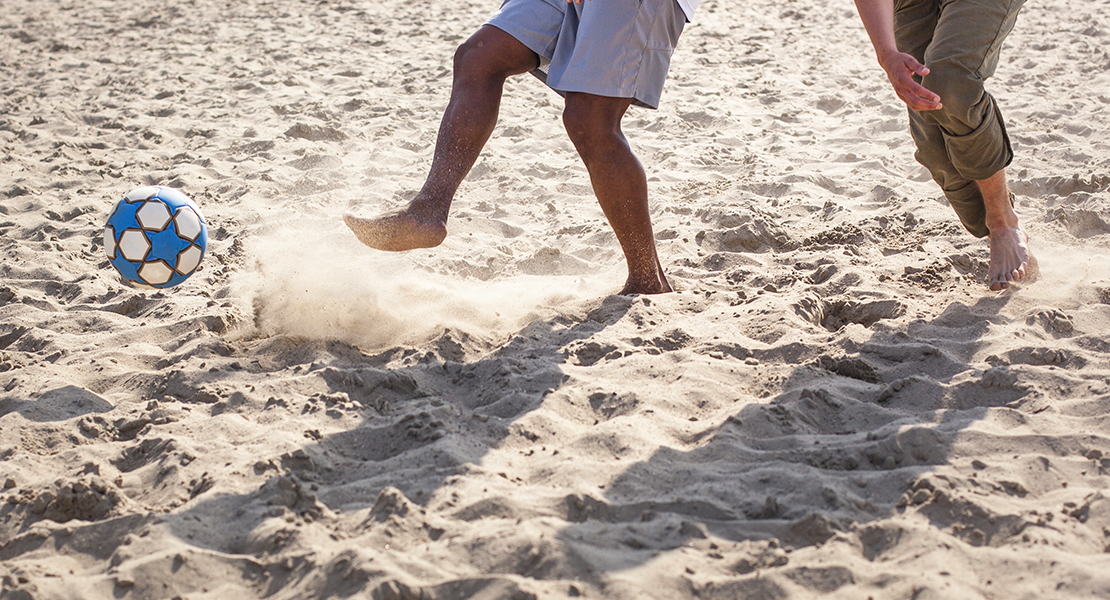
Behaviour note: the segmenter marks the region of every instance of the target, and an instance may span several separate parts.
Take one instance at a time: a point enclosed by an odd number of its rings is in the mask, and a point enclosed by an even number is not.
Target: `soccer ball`
[[[182,283],[197,269],[205,253],[207,241],[207,227],[197,205],[186,195],[172,188],[157,186],[144,186],[128,192],[113,208],[103,232],[104,247],[109,260],[126,281],[139,287],[168,288]]]

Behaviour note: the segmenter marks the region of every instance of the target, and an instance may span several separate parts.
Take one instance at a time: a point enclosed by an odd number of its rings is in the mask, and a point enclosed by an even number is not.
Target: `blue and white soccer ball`
[[[127,281],[140,287],[167,288],[183,283],[198,267],[205,254],[208,234],[204,219],[194,201],[181,192],[169,187],[147,186],[131,190],[113,208],[103,232],[104,248],[111,263]]]

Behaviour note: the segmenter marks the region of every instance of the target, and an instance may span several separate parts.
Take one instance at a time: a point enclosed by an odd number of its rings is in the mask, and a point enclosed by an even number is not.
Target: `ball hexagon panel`
[[[199,216],[191,207],[183,207],[178,209],[174,217],[175,228],[180,236],[190,241],[196,241],[202,231],[201,221]]]
[[[115,229],[111,225],[104,227],[103,236],[103,244],[109,260],[115,259],[117,252],[117,246],[115,233]]]
[[[148,200],[142,204],[136,212],[136,219],[142,228],[147,231],[159,232],[164,230],[170,222],[172,218],[170,209],[166,204],[158,200]]]
[[[190,275],[198,266],[203,256],[203,252],[197,245],[191,245],[178,254],[175,270],[182,275]]]
[[[165,262],[161,260],[144,263],[138,270],[138,274],[146,283],[156,286],[165,284],[175,275],[174,270]]]
[[[138,229],[127,229],[120,235],[119,248],[120,254],[127,260],[134,262],[141,262],[145,260],[151,250],[152,246],[150,241],[142,230]]]
[[[159,188],[154,186],[144,186],[132,190],[124,196],[124,201],[133,202],[140,200],[146,200],[159,194]]]

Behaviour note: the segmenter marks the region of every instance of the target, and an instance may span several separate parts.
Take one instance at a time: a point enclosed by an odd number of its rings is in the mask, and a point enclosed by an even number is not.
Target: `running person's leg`
[[[652,294],[672,291],[657,254],[650,216],[646,173],[622,132],[621,119],[631,104],[649,108],[658,106],[673,51],[685,23],[685,17],[675,0],[615,0],[607,3],[598,2],[569,5],[563,32],[551,53],[547,83],[566,97],[564,125],[587,169],[595,195],[620,244],[629,271],[620,294]]]
[[[990,251],[990,262],[988,274],[990,290],[999,291],[1009,287],[1010,283],[1021,281],[1031,274],[1035,275],[1037,263],[1029,249],[1027,235],[1020,223],[1013,208],[1004,168],[987,179],[977,180],[976,184],[982,195],[985,209],[985,224],[989,231]]]
[[[620,294],[654,294],[672,291],[658,258],[650,218],[646,174],[621,131],[621,119],[631,103],[631,98],[614,98],[578,92],[567,92],[563,119],[567,132],[587,168],[595,195],[621,246],[628,268],[628,277]]]
[[[965,1],[907,0],[898,4],[895,16],[899,49],[913,55],[931,70],[921,83],[940,96],[944,108],[932,111],[911,111],[911,129],[917,148],[916,159],[928,168],[968,230],[978,237],[989,236],[991,246],[990,289],[998,290],[1024,278],[1032,260],[1025,235],[1012,206],[1004,170],[1013,156],[1001,113],[993,97],[985,90],[983,82],[994,74],[1003,41],[1012,29],[1024,0]]]
[[[456,191],[474,164],[496,125],[504,82],[510,76],[527,72],[538,65],[537,55],[512,36],[495,27],[484,25],[459,48],[454,55],[454,73],[451,97],[441,122],[431,167],[425,184],[406,208],[372,218],[359,217],[349,214],[344,216],[345,221],[362,243],[379,250],[398,251],[438,246],[445,237],[449,209]]]

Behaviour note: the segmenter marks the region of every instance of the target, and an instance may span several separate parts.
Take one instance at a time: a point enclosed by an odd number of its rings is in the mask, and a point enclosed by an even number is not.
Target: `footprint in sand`
[[[890,383],[879,395],[876,399],[876,402],[881,403],[885,402],[894,397],[897,393],[906,388],[919,381],[919,377],[904,377],[896,380]]]
[[[1019,389],[1018,382],[1018,373],[1011,371],[1006,365],[989,369],[984,373],[979,382],[980,386],[984,388],[1013,389]]]
[[[1036,310],[1026,318],[1026,325],[1039,325],[1043,327],[1045,331],[1051,334],[1063,336],[1069,335],[1075,332],[1074,324],[1071,316],[1056,308],[1044,308]]]
[[[807,321],[831,331],[837,331],[849,324],[858,324],[869,327],[880,320],[897,318],[905,314],[906,306],[896,300],[884,300],[868,302],[860,302],[847,299],[827,300],[807,295],[797,302],[794,307],[796,314]]]

